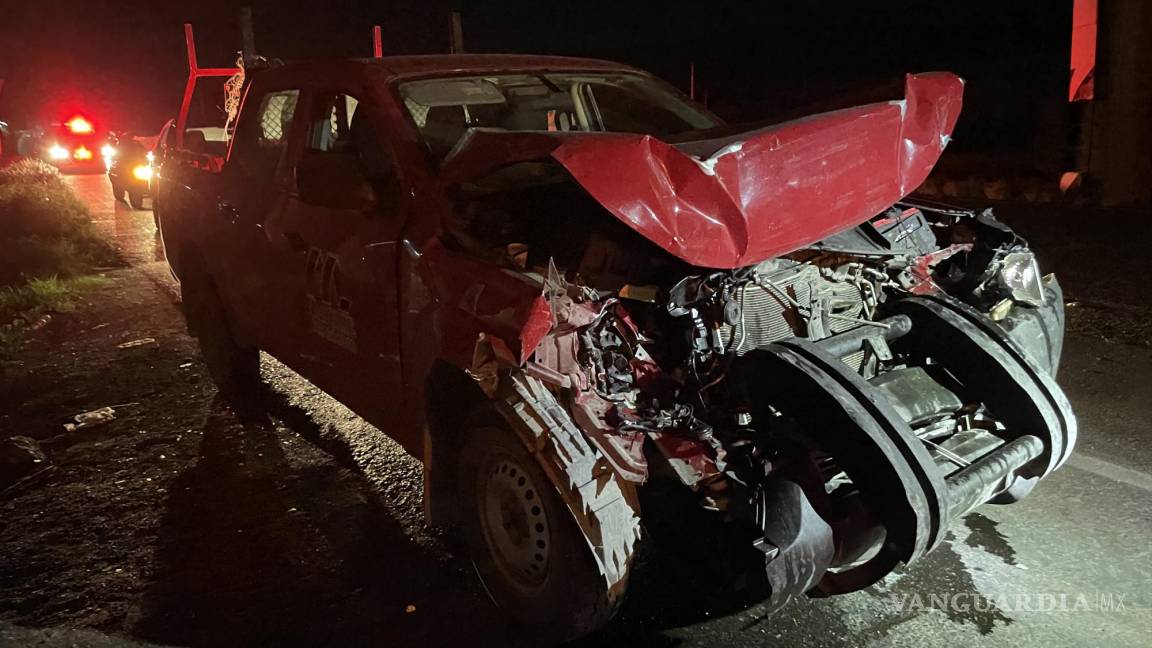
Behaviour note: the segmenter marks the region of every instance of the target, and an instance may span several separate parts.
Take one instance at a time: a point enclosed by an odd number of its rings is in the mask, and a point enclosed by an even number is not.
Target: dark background
[[[521,52],[578,55],[614,59],[646,68],[687,91],[690,63],[696,63],[698,97],[731,122],[779,119],[817,110],[900,96],[903,73],[939,69],[955,71],[967,79],[965,111],[955,136],[955,150],[1018,151],[1035,147],[1036,133],[1065,119],[1072,2],[1047,0],[890,1],[886,2],[673,0],[658,3],[422,0],[222,1],[0,0],[0,77],[9,81],[0,96],[0,118],[17,127],[65,119],[75,111],[91,115],[103,128],[124,127],[153,132],[177,110],[186,70],[181,24],[195,24],[202,66],[230,66],[240,45],[239,5],[253,6],[258,52],[285,59],[371,55],[370,26],[382,24],[385,54],[447,52],[449,45],[449,11],[462,11],[466,50],[477,52]]]

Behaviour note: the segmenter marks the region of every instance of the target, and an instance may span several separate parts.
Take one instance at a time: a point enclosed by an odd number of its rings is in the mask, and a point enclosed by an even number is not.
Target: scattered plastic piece
[[[116,419],[115,410],[111,407],[106,407],[79,414],[74,417],[75,423],[67,423],[64,425],[66,432],[73,432],[81,429],[98,426],[109,422]]]
[[[147,337],[122,343],[118,345],[118,349],[129,349],[147,347],[154,347],[158,346],[156,340],[150,337]]]

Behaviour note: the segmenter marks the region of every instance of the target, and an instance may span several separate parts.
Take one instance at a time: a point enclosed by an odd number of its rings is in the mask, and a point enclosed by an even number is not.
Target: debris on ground
[[[51,314],[45,313],[35,320],[28,328],[29,331],[37,331],[48,325],[53,319]]]
[[[142,338],[122,343],[118,345],[118,349],[158,348],[158,343],[154,338],[149,337]]]
[[[116,418],[115,411],[112,407],[105,407],[82,413],[74,416],[74,423],[68,423],[64,424],[66,432],[73,432],[78,430],[108,423]]]
[[[12,436],[0,442],[0,488],[8,486],[45,467],[49,459],[35,439],[25,436]]]

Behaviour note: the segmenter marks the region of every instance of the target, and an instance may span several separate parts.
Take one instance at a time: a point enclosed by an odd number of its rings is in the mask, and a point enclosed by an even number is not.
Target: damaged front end
[[[897,180],[885,191],[839,202],[835,218],[822,218],[818,202],[807,206],[813,222],[839,225],[839,232],[764,229],[755,205],[720,250],[670,234],[668,242],[613,210],[618,206],[552,163],[519,161],[460,189],[456,222],[445,227],[444,246],[494,262],[539,288],[515,344],[485,336],[477,347],[470,371],[552,476],[586,536],[609,589],[621,590],[640,531],[639,491],[658,481],[678,484],[762,561],[773,610],[804,593],[836,594],[862,589],[939,545],[953,521],[984,502],[1016,502],[1067,459],[1076,441],[1076,420],[1055,379],[1063,334],[1063,300],[1054,276],[1041,276],[1029,246],[989,213],[898,200],[913,187]],[[647,223],[676,222],[666,214]]]

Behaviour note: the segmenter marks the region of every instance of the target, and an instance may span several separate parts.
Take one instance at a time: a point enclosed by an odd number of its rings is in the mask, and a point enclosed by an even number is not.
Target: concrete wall
[[[1152,202],[1152,3],[1147,0],[1099,0],[1099,32],[1095,94],[1091,117],[1092,125],[1088,154],[1089,176],[1101,202],[1108,205]]]

